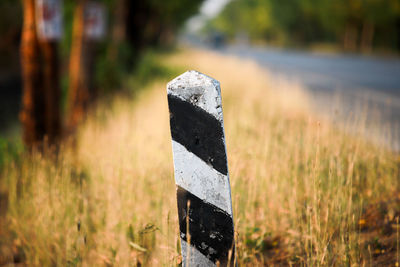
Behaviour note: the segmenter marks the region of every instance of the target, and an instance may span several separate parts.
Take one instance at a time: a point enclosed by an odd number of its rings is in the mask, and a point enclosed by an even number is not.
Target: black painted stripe
[[[227,175],[227,164],[223,129],[221,123],[213,116],[200,108],[180,99],[177,97],[170,94],[168,96],[168,101],[170,113],[170,122],[172,139],[182,145],[188,150],[210,165],[215,169],[223,174]]]
[[[227,265],[229,257],[229,250],[233,249],[231,259],[234,259],[234,234],[233,221],[232,216],[216,206],[202,200],[179,186],[177,186],[178,212],[181,238],[187,242],[187,214],[189,214],[189,223],[190,245],[194,246],[199,251],[214,263],[218,262],[223,266]],[[189,201],[189,211],[187,211],[188,203]],[[233,265],[233,260],[230,261]]]

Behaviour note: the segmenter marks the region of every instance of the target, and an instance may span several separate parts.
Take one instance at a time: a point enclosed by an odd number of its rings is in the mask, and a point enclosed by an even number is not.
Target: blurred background
[[[68,1],[20,1],[6,0],[0,2],[0,50],[2,55],[0,65],[0,133],[3,138],[17,135],[21,130],[26,144],[31,145],[41,141],[46,135],[50,139],[57,139],[75,125],[87,110],[88,103],[99,97],[104,97],[114,92],[124,90],[131,91],[136,90],[138,86],[128,88],[124,80],[127,74],[131,75],[135,72],[142,73],[137,77],[140,82],[163,75],[163,69],[153,62],[152,49],[164,50],[173,49],[178,31],[189,17],[197,13],[199,7],[203,1],[199,0],[191,1],[184,0],[164,1]]]
[[[355,99],[368,95],[367,102],[386,112],[385,120],[398,123],[399,111],[400,64],[398,58],[400,47],[400,2],[396,0],[353,0],[349,1],[309,0],[278,1],[272,0],[198,0],[142,1],[137,3],[125,0],[82,1],[60,0],[15,1],[3,0],[0,4],[0,54],[0,133],[3,138],[17,135],[21,132],[26,144],[40,142],[46,135],[50,141],[60,138],[65,132],[69,133],[82,118],[90,103],[96,99],[121,90],[132,92],[141,88],[139,84],[126,84],[127,75],[135,76],[136,82],[144,82],[169,73],[155,60],[154,53],[175,49],[178,43],[254,60],[276,75],[283,75],[301,82],[310,90],[318,106],[325,107],[333,93],[340,91],[349,102],[346,106],[352,106]],[[42,33],[46,22],[49,32]]]

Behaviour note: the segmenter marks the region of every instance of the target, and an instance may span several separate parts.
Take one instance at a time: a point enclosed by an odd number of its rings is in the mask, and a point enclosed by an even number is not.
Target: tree
[[[56,41],[44,40],[39,40],[38,37],[36,21],[36,5],[35,0],[24,0],[23,5],[24,21],[21,42],[21,63],[23,75],[23,107],[20,116],[21,121],[23,125],[23,138],[26,145],[30,147],[41,145],[46,138],[49,145],[57,144],[61,136],[60,92],[59,79],[59,67],[57,45]]]
[[[60,140],[62,135],[61,110],[60,101],[61,103],[61,92],[59,74],[59,65],[58,46],[57,41],[51,40],[43,40],[39,42],[41,49],[43,57],[43,79],[45,110],[45,125],[46,135],[48,139],[49,144],[57,144]]]
[[[86,0],[78,0],[75,7],[74,16],[72,38],[72,43],[70,55],[69,76],[68,103],[69,106],[68,111],[69,112],[67,121],[67,125],[70,131],[73,131],[79,123],[83,120],[89,100],[89,92],[88,90],[86,70],[83,66],[84,47],[85,43],[84,28],[84,9]]]
[[[175,34],[184,21],[197,12],[200,5],[204,0],[171,0],[167,1],[151,0],[145,1],[128,1],[126,22],[127,40],[137,52],[138,52],[147,47],[158,45],[161,43],[165,45],[172,43]]]
[[[266,41],[270,43],[286,46],[307,46],[316,43],[332,43],[345,50],[369,52],[376,47],[400,51],[400,5],[398,0],[300,0],[231,0],[221,13],[206,26],[210,29],[216,29],[227,34],[231,39],[239,32],[246,32],[253,41]]]
[[[179,26],[190,16],[194,14],[203,0],[178,0],[160,1],[156,0],[136,1],[120,0],[116,1],[100,1],[114,11],[109,15],[114,15],[113,20],[112,33],[113,39],[105,42],[109,49],[102,50],[110,54],[101,62],[102,71],[106,69],[107,76],[114,82],[113,76],[121,77],[114,74],[120,70],[132,69],[141,53],[146,49],[152,46],[171,44]],[[89,1],[77,0],[75,5],[70,56],[68,100],[68,112],[67,125],[72,132],[83,119],[89,104],[93,99],[95,95],[91,89],[96,87],[91,85],[92,72],[95,68],[95,60],[98,55],[93,55],[94,42],[85,37],[85,5]],[[119,85],[115,82],[114,87]]]
[[[43,96],[45,93],[43,87],[43,82],[41,74],[40,61],[40,54],[37,34],[36,32],[35,9],[35,0],[23,0],[23,12],[24,18],[21,42],[21,62],[23,82],[23,97],[22,101],[23,106],[20,114],[20,118],[23,126],[23,140],[28,147],[32,147],[41,143],[45,135],[45,121],[43,115],[45,112],[45,106]]]

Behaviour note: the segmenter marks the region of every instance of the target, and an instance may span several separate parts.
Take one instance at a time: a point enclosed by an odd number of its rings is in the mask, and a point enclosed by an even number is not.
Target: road
[[[369,136],[377,142],[376,135],[380,138],[384,138],[383,142],[392,149],[400,151],[400,59],[370,57],[358,55],[347,55],[319,54],[307,52],[281,50],[262,47],[236,46],[230,46],[219,50],[222,53],[253,60],[267,69],[270,73],[288,78],[300,83],[310,92],[313,107],[326,115],[340,117],[347,120],[347,124],[351,124],[351,120],[360,115],[361,110],[366,118]],[[377,116],[379,116],[379,123],[377,124]],[[333,99],[340,99],[339,103]],[[364,106],[368,106],[367,113]]]

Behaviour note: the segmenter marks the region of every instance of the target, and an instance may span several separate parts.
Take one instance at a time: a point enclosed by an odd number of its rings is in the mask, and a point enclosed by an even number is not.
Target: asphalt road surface
[[[377,142],[376,135],[391,149],[400,151],[400,59],[371,57],[367,56],[342,54],[338,55],[320,54],[305,52],[281,50],[262,47],[238,46],[230,46],[219,50],[221,53],[228,54],[255,61],[274,75],[282,76],[300,83],[310,92],[313,108],[326,115],[339,117],[346,120],[349,125],[352,119],[363,116],[365,118],[368,129],[367,134]]]

